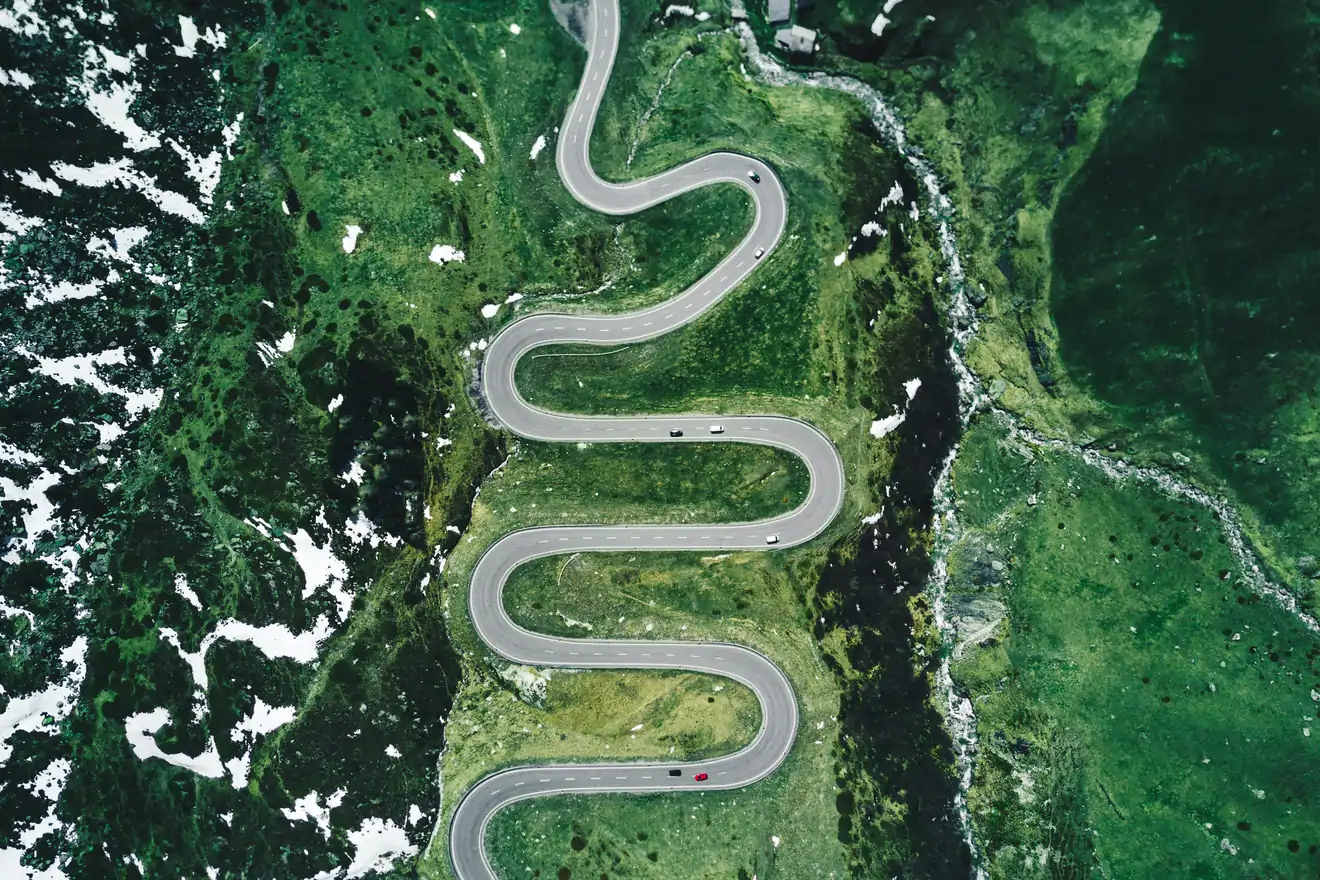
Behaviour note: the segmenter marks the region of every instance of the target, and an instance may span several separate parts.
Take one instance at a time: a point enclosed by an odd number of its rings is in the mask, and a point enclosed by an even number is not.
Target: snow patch
[[[476,155],[480,164],[484,165],[486,160],[482,146],[477,140],[467,133],[457,129],[453,129],[453,133]]]
[[[169,712],[162,706],[148,712],[131,714],[125,721],[126,736],[136,756],[143,761],[156,757],[174,766],[184,768],[209,778],[221,778],[224,774],[224,767],[215,746],[214,739],[210,737],[205,752],[196,756],[190,756],[184,753],[165,753],[156,742],[153,735],[169,721]]]
[[[264,736],[295,720],[297,713],[296,706],[272,706],[264,702],[260,697],[256,697],[252,713],[241,719],[231,732],[231,738],[236,742],[241,742],[246,737]]]
[[[359,235],[362,233],[362,229],[359,225],[349,224],[345,226],[346,232],[345,236],[341,239],[342,248],[345,253],[354,253]]]
[[[490,303],[482,306],[481,311],[482,316],[487,319],[494,318],[500,309],[500,304]]]
[[[356,831],[349,831],[347,835],[356,848],[354,858],[348,869],[346,877],[351,880],[373,871],[385,872],[390,870],[395,859],[402,857],[410,857],[417,854],[419,848],[409,843],[405,830],[388,819],[369,818],[364,820]]]
[[[295,800],[293,808],[282,808],[282,813],[291,821],[314,821],[328,841],[331,833],[330,812],[341,804],[347,790],[341,788],[325,800],[324,806],[320,804],[321,798],[317,792],[313,791],[302,797]]]
[[[25,89],[29,89],[34,85],[35,81],[31,76],[21,71],[0,69],[0,85],[14,85]]]
[[[466,259],[463,251],[456,250],[452,245],[435,245],[430,253],[429,258],[433,263],[442,264],[449,262],[462,262]]]
[[[80,636],[60,654],[61,662],[72,665],[73,669],[63,681],[50,685],[43,690],[23,696],[11,696],[3,712],[0,712],[0,766],[4,766],[13,752],[8,740],[15,732],[34,732],[42,730],[52,733],[58,732],[55,723],[69,715],[86,674],[87,638]]]
[[[196,593],[188,584],[186,575],[182,573],[176,573],[174,580],[175,591],[197,610],[202,610],[202,604]]]
[[[36,372],[51,377],[61,384],[72,387],[81,382],[92,387],[102,394],[113,394],[125,398],[125,407],[130,414],[135,416],[144,411],[154,410],[162,401],[163,389],[153,389],[142,392],[129,391],[104,381],[98,374],[98,367],[128,364],[124,348],[109,349],[98,353],[74,355],[64,358],[46,358],[28,351],[20,346],[14,350],[23,356],[36,360],[38,364]]]

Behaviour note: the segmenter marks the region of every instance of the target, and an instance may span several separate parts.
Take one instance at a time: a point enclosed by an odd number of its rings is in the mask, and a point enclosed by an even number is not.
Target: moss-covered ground
[[[822,30],[822,49],[813,63],[877,84],[903,113],[910,135],[933,161],[957,210],[955,229],[980,327],[966,357],[995,403],[1037,431],[1158,467],[1231,499],[1268,576],[1311,602],[1314,573],[1310,496],[1313,363],[1303,333],[1309,301],[1295,289],[1307,258],[1306,223],[1289,212],[1310,171],[1296,157],[1313,125],[1314,84],[1305,73],[1314,24],[1298,3],[1256,17],[1228,3],[899,4],[877,37],[874,4],[825,0],[798,12],[799,21]],[[1246,591],[1211,512],[1167,499],[1148,485],[1111,483],[1076,457],[1042,454],[981,423],[972,433],[957,465],[958,513],[967,534],[953,551],[950,608],[958,623],[954,677],[977,711],[982,735],[970,799],[977,841],[993,876],[1311,876],[1316,819],[1309,766],[1315,638],[1278,606]],[[1243,40],[1261,51],[1257,61],[1243,61]]]
[[[954,664],[955,678],[975,699],[981,743],[971,807],[992,877],[1014,878],[1080,875],[1200,877],[1308,877],[1317,870],[1320,835],[1315,766],[1320,717],[1316,699],[1320,639],[1277,604],[1248,590],[1213,515],[1201,506],[1171,500],[1150,486],[1113,482],[1072,455],[1028,446],[989,421],[968,434],[955,476],[963,535],[951,558],[950,602],[963,637]]]

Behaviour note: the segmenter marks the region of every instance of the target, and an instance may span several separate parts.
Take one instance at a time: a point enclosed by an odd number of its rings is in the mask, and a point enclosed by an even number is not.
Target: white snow
[[[6,243],[12,241],[16,235],[23,235],[32,229],[44,225],[45,221],[41,218],[29,218],[15,212],[10,203],[0,200],[0,225],[4,231],[0,233],[0,243]]]
[[[882,438],[900,426],[905,421],[907,406],[915,396],[922,383],[918,377],[903,383],[907,398],[902,409],[895,407],[895,412],[889,416],[872,422],[870,430],[871,435],[876,438]]]
[[[342,239],[342,248],[345,253],[353,253],[355,249],[358,238],[362,231],[360,226],[352,224],[345,225],[346,234]]]
[[[317,792],[313,791],[302,797],[295,800],[293,808],[282,808],[283,813],[290,821],[314,821],[328,841],[331,832],[330,823],[330,811],[340,805],[346,793],[346,789],[339,789],[326,799],[324,807],[320,805],[320,796]]]
[[[516,292],[511,294],[506,298],[505,303],[508,304],[515,303],[523,298],[523,294],[519,292]]]
[[[131,714],[125,721],[126,736],[137,757],[143,761],[153,758],[158,758],[172,765],[187,769],[209,778],[221,778],[224,774],[224,767],[216,749],[213,738],[208,740],[207,748],[201,755],[191,756],[181,753],[165,753],[154,740],[154,734],[169,721],[169,712],[162,706],[148,712]]]
[[[410,826],[414,825],[424,818],[424,814],[418,805],[414,804],[410,805],[407,823]]]
[[[120,56],[106,49],[89,46],[84,53],[81,79],[70,78],[69,85],[83,95],[85,106],[102,124],[123,137],[125,146],[129,149],[138,152],[160,146],[161,141],[158,135],[143,128],[129,116],[129,109],[137,97],[139,87],[135,79],[131,77],[132,59],[128,56]],[[128,82],[112,80],[109,76],[112,72],[127,75]]]
[[[871,32],[877,36],[882,36],[885,29],[891,20],[882,13],[878,15],[871,25]]]
[[[184,57],[194,57],[196,53],[196,44],[200,41],[208,44],[213,48],[223,48],[226,44],[226,38],[223,32],[216,28],[208,28],[205,33],[200,33],[197,27],[190,17],[179,16],[182,45],[172,47],[176,55]]]
[[[16,347],[15,352],[38,361],[37,372],[50,377],[67,386],[74,386],[80,382],[87,384],[104,394],[112,394],[125,397],[125,407],[132,416],[147,410],[154,410],[160,403],[163,396],[163,389],[153,389],[143,392],[130,391],[110,384],[100,378],[96,368],[113,365],[125,365],[127,361],[123,348],[109,349],[98,353],[74,355],[64,358],[46,358],[32,353],[21,347]]]
[[[8,70],[0,69],[0,85],[14,85],[28,90],[36,82],[31,76],[22,71],[16,70]]]
[[[531,149],[530,156],[531,160],[535,161],[537,157],[545,147],[548,144],[545,135],[539,135],[537,139],[534,143]]]
[[[231,738],[236,742],[241,742],[245,736],[255,737],[266,735],[295,720],[297,713],[296,706],[272,706],[264,702],[260,697],[256,697],[252,713],[240,720],[231,732]]]
[[[16,502],[31,507],[22,514],[25,538],[11,537],[7,545],[12,549],[2,560],[15,564],[20,561],[16,551],[11,548],[21,545],[26,552],[33,553],[39,538],[49,532],[53,532],[57,523],[54,504],[47,498],[46,492],[60,482],[60,475],[44,469],[23,488],[15,481],[7,477],[0,477],[0,502]]]
[[[419,848],[409,843],[405,831],[388,819],[366,818],[356,831],[349,831],[347,836],[357,849],[346,876],[350,880],[363,876],[371,871],[389,871],[395,858],[415,856]]]
[[[88,242],[87,249],[90,253],[139,268],[136,262],[130,255],[131,249],[141,243],[150,233],[146,227],[111,228],[110,233],[113,243],[94,235]]]
[[[174,586],[177,593],[198,610],[203,607],[199,598],[195,592],[188,584],[186,575],[182,573],[176,573],[174,581]]]
[[[904,197],[904,191],[901,185],[897,181],[892,184],[891,188],[878,207],[877,212],[883,211],[889,204],[901,204]]]
[[[485,156],[481,144],[469,134],[458,129],[453,129],[453,133],[476,155],[480,164],[485,164]]]
[[[436,19],[436,13],[432,8],[427,7],[424,11],[432,20]]]
[[[861,234],[868,238],[874,235],[878,234],[882,237],[886,237],[889,233],[877,222],[871,221],[864,224],[861,228]]]
[[[905,420],[906,416],[906,412],[896,412],[895,414],[879,420],[873,421],[870,428],[871,437],[882,438],[898,428]]]
[[[340,394],[331,400],[328,406],[328,411],[333,413],[344,403],[344,396]]]
[[[139,191],[164,212],[176,215],[198,224],[203,223],[205,218],[202,212],[185,197],[177,193],[159,189],[154,178],[134,168],[131,160],[126,157],[114,162],[97,162],[86,168],[75,166],[62,162],[52,162],[51,167],[57,178],[88,187],[118,186]]]
[[[448,176],[449,181],[456,184],[462,181],[464,174],[463,169],[459,169]]]
[[[34,309],[41,305],[73,300],[92,298],[98,296],[105,285],[99,279],[81,284],[62,280],[54,284],[48,275],[44,278],[32,278],[25,296],[25,306],[29,309]],[[119,281],[119,274],[112,269],[107,281]]]
[[[452,245],[435,245],[430,253],[429,258],[434,263],[441,264],[453,261],[456,262],[462,262],[466,259],[463,251],[456,250]]]
[[[347,483],[352,483],[358,485],[362,484],[365,472],[359,460],[355,459],[351,464],[347,472],[340,475],[340,479]]]
[[[5,8],[0,8],[0,28],[11,31],[22,36],[31,37],[40,34],[49,36],[47,23],[34,12],[32,0],[14,0]]]
[[[355,546],[367,541],[373,550],[383,543],[392,547],[397,547],[402,543],[400,539],[390,534],[379,531],[376,525],[369,520],[364,513],[359,512],[355,518],[347,521],[344,528],[345,535]]]
[[[515,23],[510,23],[509,28],[510,32],[515,36],[521,34],[521,27]]]
[[[81,636],[60,653],[61,661],[74,667],[71,673],[62,681],[49,685],[43,690],[22,696],[11,696],[3,712],[0,712],[0,766],[5,765],[12,753],[12,747],[7,743],[15,732],[32,732],[45,729],[55,732],[55,728],[46,726],[47,717],[54,723],[70,713],[86,673],[87,638]]]
[[[389,758],[399,758],[403,755],[393,744],[386,746],[385,752]]]
[[[494,318],[500,309],[500,305],[495,303],[489,303],[482,306],[481,311],[482,316],[487,319]]]
[[[777,849],[781,842],[781,838],[777,836],[772,835],[771,839],[773,847]]]
[[[834,257],[833,262],[836,267],[842,266],[847,258],[847,251],[845,250]]]
[[[329,539],[323,545],[318,543],[302,528],[287,537],[293,542],[292,552],[296,561],[303,570],[305,581],[302,596],[305,600],[322,587],[327,588],[337,603],[341,622],[346,621],[352,604],[352,595],[343,586],[348,577],[348,569],[344,562],[334,555]]]
[[[691,18],[696,13],[692,7],[684,5],[670,5],[666,7],[664,15],[667,18],[675,14]]]
[[[233,619],[227,619],[218,624],[215,630],[203,639],[201,652],[203,656],[210,646],[221,639],[233,641],[245,641],[253,645],[269,659],[288,658],[300,663],[307,663],[316,659],[319,645],[329,636],[331,631],[327,619],[323,616],[317,619],[313,629],[303,633],[295,634],[283,624],[274,623],[259,627]]]
[[[30,170],[18,171],[19,181],[24,185],[57,197],[62,194],[62,188],[53,180],[45,180],[37,173]]]
[[[213,193],[220,180],[223,157],[218,151],[213,150],[204,157],[195,154],[174,139],[170,139],[169,144],[174,151],[185,163],[184,174],[198,185],[200,198],[204,205],[211,205]]]
[[[903,0],[886,0],[882,10],[885,15],[889,14]]]

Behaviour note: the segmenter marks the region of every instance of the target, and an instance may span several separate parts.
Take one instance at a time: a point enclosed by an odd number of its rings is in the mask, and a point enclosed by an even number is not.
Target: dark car
[[[704,773],[695,774],[694,780],[699,782],[704,781],[708,779],[708,774]]]
[[[668,773],[670,777],[679,777],[682,775],[682,771],[678,769],[669,769]]]
[[[672,430],[668,433],[672,437],[683,437],[683,430]]]
[[[754,170],[749,170],[748,177],[755,183],[759,183],[761,179],[759,174]]]

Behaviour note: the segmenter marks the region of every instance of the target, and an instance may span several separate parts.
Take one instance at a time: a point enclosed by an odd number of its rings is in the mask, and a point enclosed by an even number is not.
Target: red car
[[[694,776],[694,780],[699,782],[704,781],[708,779],[708,773],[699,773]]]

